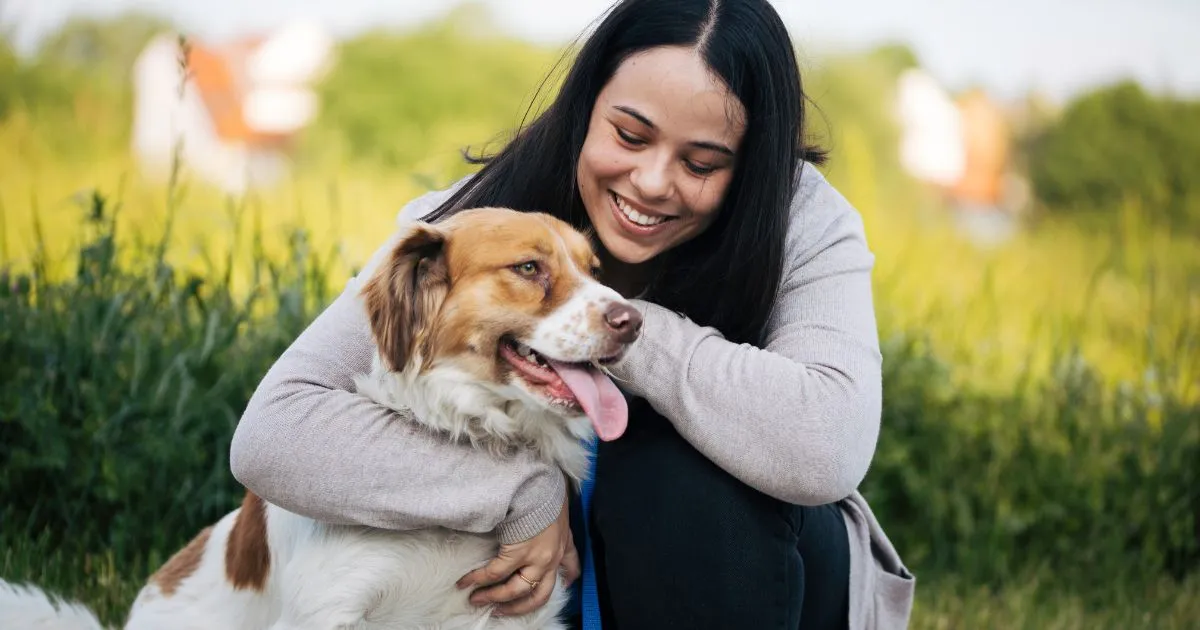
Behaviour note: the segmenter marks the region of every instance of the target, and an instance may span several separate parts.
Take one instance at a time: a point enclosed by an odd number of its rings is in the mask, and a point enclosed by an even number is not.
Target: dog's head
[[[638,311],[613,290],[596,280],[600,264],[586,236],[550,215],[494,208],[464,210],[437,224],[412,223],[364,287],[364,301],[380,356],[392,371],[417,378],[436,373],[457,375],[450,379],[464,387],[483,385],[506,407],[525,405],[554,417],[579,418],[586,414],[600,439],[613,440],[625,430],[628,412],[622,395],[601,367],[620,359],[640,334],[642,319]]]

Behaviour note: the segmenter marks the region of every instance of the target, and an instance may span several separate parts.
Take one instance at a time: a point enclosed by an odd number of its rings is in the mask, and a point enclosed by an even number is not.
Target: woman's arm
[[[556,520],[564,500],[565,482],[560,471],[529,456],[502,459],[423,431],[397,413],[354,392],[353,376],[369,370],[374,348],[365,314],[356,298],[359,283],[356,279],[291,345],[268,372],[248,404],[232,440],[230,458],[233,475],[252,492],[285,509],[326,522],[367,525],[398,531],[439,525],[459,531],[484,532],[496,530],[503,544],[530,539]],[[437,200],[427,195],[404,209],[402,216],[422,215]]]
[[[871,286],[874,258],[867,248],[860,215],[808,164],[793,205],[786,252],[789,258],[764,349],[730,342],[712,328],[703,327],[664,308],[642,301],[635,302],[645,315],[644,331],[628,356],[612,370],[626,388],[647,400],[658,412],[672,421],[685,439],[726,471],[762,492],[791,503],[816,506],[850,496],[865,475],[878,437],[881,407],[881,364]]]

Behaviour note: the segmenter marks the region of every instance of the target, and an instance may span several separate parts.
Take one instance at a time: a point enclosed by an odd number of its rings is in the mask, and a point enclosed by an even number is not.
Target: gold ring
[[[531,590],[535,590],[540,582],[536,580],[531,580],[526,577],[519,571],[515,574],[528,584],[531,586]]]

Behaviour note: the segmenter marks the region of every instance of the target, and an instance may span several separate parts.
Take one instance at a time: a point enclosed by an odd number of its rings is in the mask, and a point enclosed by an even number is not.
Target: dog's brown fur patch
[[[150,581],[157,584],[163,596],[169,597],[173,595],[182,581],[193,574],[201,562],[205,548],[210,536],[212,528],[211,526],[204,529],[184,547],[173,555],[162,567],[151,576]]]
[[[445,298],[449,285],[444,255],[445,233],[434,228],[415,224],[406,237],[397,244],[388,261],[365,285],[363,293],[372,329],[383,357],[398,371],[406,368],[424,335]]]
[[[251,492],[247,492],[226,542],[225,564],[226,576],[235,589],[243,589],[247,588],[259,591],[264,589],[270,569],[270,553],[267,540],[266,505],[262,499]]]

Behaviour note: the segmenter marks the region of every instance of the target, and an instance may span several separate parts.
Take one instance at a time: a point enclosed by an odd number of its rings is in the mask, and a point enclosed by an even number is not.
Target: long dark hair
[[[660,255],[658,270],[644,297],[721,332],[727,338],[738,343],[761,343],[782,274],[788,211],[803,162],[822,163],[826,154],[806,142],[805,101],[794,49],[783,22],[766,0],[624,0],[613,6],[579,51],[556,96],[543,113],[519,130],[498,154],[473,159],[484,166],[427,218],[433,221],[464,207],[497,206],[550,213],[584,230],[590,225],[576,185],[576,169],[596,97],[623,61],[634,53],[661,46],[695,46],[710,69],[719,76],[745,108],[747,123],[733,176],[715,223],[698,237]]]

